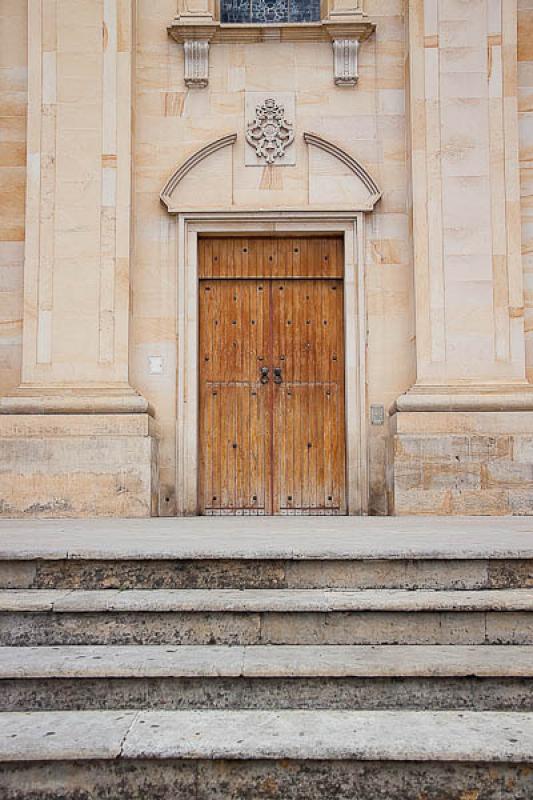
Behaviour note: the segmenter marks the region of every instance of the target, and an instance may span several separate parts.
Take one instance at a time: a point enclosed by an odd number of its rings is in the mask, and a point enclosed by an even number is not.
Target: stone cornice
[[[391,413],[400,412],[425,412],[429,411],[440,412],[481,411],[533,411],[533,385],[525,383],[509,384],[435,386],[416,386],[398,398],[391,409]]]
[[[337,19],[328,18],[318,22],[306,23],[260,24],[226,24],[217,22],[209,18],[190,17],[178,16],[167,29],[170,36],[179,43],[191,40],[203,40],[212,43],[253,43],[265,41],[333,41],[337,39],[357,39],[360,43],[369,38],[375,30],[375,24],[360,14],[353,18],[344,16]]]
[[[4,396],[0,397],[0,414],[44,414],[145,413],[149,411],[148,401],[131,387],[127,385],[115,387],[65,386],[46,387],[23,385]]]

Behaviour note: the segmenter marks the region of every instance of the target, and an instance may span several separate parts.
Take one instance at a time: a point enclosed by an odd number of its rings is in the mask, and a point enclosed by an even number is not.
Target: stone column
[[[0,457],[10,470],[1,474],[0,495],[4,512],[9,515],[40,513],[75,515],[107,514],[150,515],[153,505],[155,449],[146,402],[128,383],[128,331],[130,282],[132,170],[132,130],[135,4],[127,0],[75,0],[29,0],[28,83],[28,132],[22,384],[12,395],[0,399]]]
[[[517,0],[409,0],[409,78],[415,297],[416,301],[417,384],[396,403],[396,439],[391,482],[396,513],[533,513],[533,494],[529,488],[533,471],[533,394],[525,376],[525,349],[520,222],[517,95]]]

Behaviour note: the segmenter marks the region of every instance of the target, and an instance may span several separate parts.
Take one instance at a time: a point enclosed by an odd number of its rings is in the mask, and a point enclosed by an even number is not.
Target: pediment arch
[[[200,148],[181,163],[171,175],[160,194],[161,200],[169,212],[216,210],[229,211],[251,208],[272,209],[329,210],[372,211],[382,194],[375,180],[364,166],[353,156],[336,144],[315,133],[306,132],[294,146],[307,151],[307,158],[300,157],[296,167],[261,166],[257,167],[245,167],[244,159],[234,158],[234,151],[242,155],[246,142],[235,133],[230,133]],[[290,192],[285,191],[283,181],[285,169],[290,183]]]

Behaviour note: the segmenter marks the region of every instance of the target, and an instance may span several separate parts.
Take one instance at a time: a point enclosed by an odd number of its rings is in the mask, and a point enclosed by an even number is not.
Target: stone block
[[[8,415],[0,418],[0,515],[7,517],[60,517],[105,516],[146,517],[157,514],[158,470],[158,441],[150,427],[148,414],[126,415],[69,415]]]
[[[482,644],[485,640],[485,615],[480,612],[387,612],[369,612],[356,613],[331,612],[327,614],[300,614],[294,624],[282,614],[265,614],[262,622],[261,643],[266,644],[348,645],[353,644]]]
[[[533,485],[533,464],[527,464],[508,461],[497,461],[490,462],[483,467],[482,474],[482,484],[484,488],[501,488],[518,489],[527,487]]]
[[[508,492],[504,490],[480,491],[456,491],[452,492],[451,501],[452,514],[465,515],[489,515],[500,516],[510,513],[508,498]]]
[[[260,615],[255,614],[177,613],[81,613],[56,613],[44,617],[44,613],[7,613],[0,614],[0,645],[14,646],[29,645],[34,646],[68,644],[74,645],[99,644],[133,645],[138,644],[204,645],[213,644],[258,644],[260,636]]]
[[[515,462],[527,464],[533,464],[533,437],[529,436],[515,436],[514,438],[513,459]]]
[[[394,444],[390,477],[394,514],[418,514],[435,513],[461,515],[476,515],[533,514],[533,491],[529,491],[533,481],[533,437],[529,435],[530,415],[525,412],[506,413],[492,412],[399,412],[394,415]],[[420,433],[417,433],[417,419],[420,423]],[[422,478],[417,486],[417,475]],[[486,421],[486,434],[482,428]],[[524,434],[520,435],[521,425]]]
[[[508,435],[492,435],[488,436],[482,435],[473,435],[469,437],[469,454],[471,458],[480,461],[508,458],[512,458],[512,446],[513,444],[512,437]]]
[[[410,762],[277,760],[268,759],[248,761],[226,760],[182,760],[166,759],[129,761],[118,759],[105,762],[67,762],[20,764],[14,763],[3,766],[1,772],[3,800],[26,800],[37,796],[42,800],[71,800],[88,797],[94,800],[165,800],[171,796],[174,800],[240,800],[259,797],[263,800],[323,800],[327,797],[334,797],[338,800],[365,800],[382,797],[409,800],[420,796],[421,786],[425,800],[530,800],[531,769],[528,765],[512,764],[493,764]]]
[[[436,464],[432,463],[422,465],[422,485],[424,489],[435,490],[443,490],[450,489],[455,492],[459,492],[463,490],[472,490],[481,488],[481,466],[477,464],[454,462],[447,464]]]
[[[404,491],[394,486],[394,500],[393,513],[405,515],[414,514],[425,514],[446,515],[450,513],[451,509],[451,495],[449,491],[441,490],[425,490],[422,488]]]
[[[533,615],[525,612],[503,613],[496,613],[490,612],[486,614],[486,644],[521,645],[533,643]]]
[[[406,491],[418,488],[423,484],[422,471],[422,467],[420,462],[400,458],[395,462],[394,469],[394,475],[395,485],[400,489]]]
[[[533,514],[533,485],[520,489],[510,489],[508,492],[508,498],[510,513],[517,515],[528,516]]]

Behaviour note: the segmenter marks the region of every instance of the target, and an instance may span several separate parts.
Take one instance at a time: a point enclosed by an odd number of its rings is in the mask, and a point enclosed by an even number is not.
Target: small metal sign
[[[384,405],[371,405],[370,409],[371,415],[371,424],[380,426],[384,425],[385,415]]]

